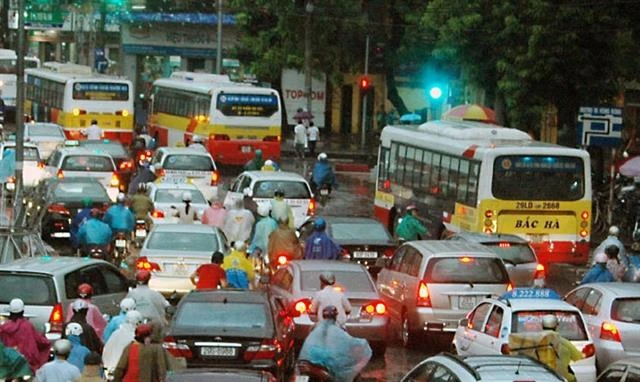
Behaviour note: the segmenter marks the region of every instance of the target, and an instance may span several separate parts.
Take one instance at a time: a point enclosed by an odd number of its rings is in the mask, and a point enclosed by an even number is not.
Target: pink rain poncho
[[[31,370],[35,371],[47,362],[49,356],[50,344],[46,337],[40,332],[36,330],[31,322],[26,318],[19,318],[15,319],[10,319],[0,326],[0,340],[7,348],[17,348],[20,353],[28,360]]]
[[[99,309],[96,305],[92,304],[90,299],[78,299],[86,302],[88,306],[88,311],[86,316],[86,320],[94,329],[99,338],[103,338],[104,330],[107,324],[105,319]],[[74,312],[72,307],[74,303],[71,303],[68,308],[67,313],[66,320],[67,324],[73,318]]]

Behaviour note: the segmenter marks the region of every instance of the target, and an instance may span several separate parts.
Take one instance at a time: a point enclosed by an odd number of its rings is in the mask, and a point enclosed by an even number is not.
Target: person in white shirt
[[[98,140],[102,139],[103,134],[102,130],[98,125],[96,120],[92,120],[91,123],[90,127],[84,130],[83,133],[87,138],[87,140]]]
[[[67,359],[71,351],[72,343],[66,339],[60,339],[55,342],[53,348],[55,356],[54,360],[47,363],[37,370],[36,375],[37,382],[67,382],[76,381],[81,378],[81,372],[77,367],[67,361]]]
[[[294,146],[296,154],[299,159],[304,159],[305,147],[307,136],[306,128],[301,119],[300,119],[297,124],[294,128]]]
[[[178,223],[183,224],[193,224],[195,220],[199,220],[197,212],[191,205],[192,196],[189,191],[185,191],[182,195],[183,204],[177,207],[175,206],[171,206],[172,210],[173,208],[172,214],[174,217],[178,217]]]
[[[317,316],[318,312],[322,312],[325,307],[332,306],[336,306],[338,312],[336,323],[343,328],[347,321],[348,317],[352,310],[352,306],[342,291],[334,287],[335,281],[335,275],[330,272],[324,272],[319,275],[320,280],[321,290],[317,292],[311,303],[311,315]],[[319,322],[325,319],[322,317],[318,317]]]
[[[203,139],[199,136],[198,135],[194,135],[192,140],[188,147],[194,149],[204,152],[208,152],[206,148],[203,143],[204,143]]]
[[[318,127],[314,125],[315,124],[311,121],[309,122],[310,126],[307,130],[308,140],[308,146],[312,157],[315,157],[315,152],[317,143],[319,136],[319,131]]]

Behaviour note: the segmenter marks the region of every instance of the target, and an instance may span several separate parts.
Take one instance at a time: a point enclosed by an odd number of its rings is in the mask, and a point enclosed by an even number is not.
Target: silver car
[[[59,124],[44,122],[32,122],[24,124],[24,139],[38,146],[42,159],[46,160],[57,148],[64,146],[65,142],[65,136],[63,128]]]
[[[633,356],[640,356],[640,287],[635,283],[591,283],[580,286],[571,291],[566,295],[565,300],[582,311],[589,331],[593,339],[596,352],[596,361],[599,370],[620,359]]]
[[[204,210],[208,207],[208,203],[200,190],[195,185],[189,184],[157,183],[150,183],[148,194],[154,205],[154,210],[151,216],[154,224],[177,223],[179,218],[172,216],[173,211],[172,206],[176,207],[183,204],[182,199],[183,193],[188,191],[191,195],[191,205],[195,210],[198,217],[201,217]]]
[[[228,250],[227,241],[222,231],[215,227],[198,224],[163,224],[154,226],[145,241],[139,255],[139,261],[147,261],[158,265],[160,270],[155,270],[149,284],[150,288],[154,289],[164,294],[170,294],[174,292],[185,294],[195,288],[188,277],[201,265],[210,262],[212,254],[216,251],[220,251],[226,254]]]
[[[619,382],[635,382],[640,381],[640,357],[630,357],[615,362],[609,365],[598,377],[597,382],[610,382],[614,381]]]
[[[387,344],[387,333],[389,317],[384,304],[367,269],[362,265],[343,261],[329,260],[304,260],[291,262],[276,272],[270,280],[270,289],[276,298],[280,299],[284,305],[297,311],[300,315],[294,318],[295,328],[294,337],[300,343],[305,339],[315,324],[308,313],[311,301],[320,288],[319,275],[325,271],[330,271],[336,276],[336,282],[335,287],[343,290],[352,307],[352,311],[347,320],[346,329],[351,335],[368,339],[375,354],[384,354]]]

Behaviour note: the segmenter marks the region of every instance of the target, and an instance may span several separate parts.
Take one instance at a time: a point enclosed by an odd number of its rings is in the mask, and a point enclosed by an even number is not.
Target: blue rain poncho
[[[335,175],[331,166],[329,162],[325,160],[320,160],[315,163],[312,172],[312,181],[318,188],[325,184],[336,186],[336,182]]]
[[[353,380],[367,364],[372,355],[372,351],[368,343],[365,339],[353,337],[336,325],[334,320],[325,320],[317,324],[317,325],[306,338],[302,347],[299,357],[300,360],[306,360],[314,364],[325,367],[331,374],[336,382],[349,382]]]
[[[263,256],[267,256],[269,235],[276,230],[278,226],[276,221],[270,216],[265,216],[267,217],[263,217],[256,223],[254,231],[254,235],[249,248],[249,253],[253,254],[258,247],[262,252]]]
[[[339,258],[341,250],[341,246],[336,243],[323,231],[316,231],[310,236],[309,236],[305,242],[304,251],[304,260],[334,260]]]
[[[117,204],[110,207],[107,211],[104,216],[103,221],[109,225],[113,232],[124,232],[132,232],[135,224],[135,219],[131,210],[127,207],[121,204]]]
[[[15,156],[15,150],[11,149],[7,149],[4,153],[1,161],[0,162],[0,183],[6,183],[9,177],[14,176],[15,174],[16,161]]]
[[[19,378],[33,375],[28,362],[16,349],[3,346],[5,345],[0,341],[0,379],[5,380],[10,380],[14,378]]]
[[[585,275],[580,283],[581,286],[588,283],[603,282],[611,282],[615,281],[615,279],[611,272],[607,269],[606,264],[600,263],[596,263]]]
[[[95,244],[96,245],[105,245],[110,243],[112,235],[112,232],[109,226],[96,218],[91,218],[81,225],[78,232],[78,243],[81,245]]]
[[[83,345],[79,336],[77,335],[68,335],[67,338],[73,345],[67,361],[78,368],[81,373],[84,369],[85,363],[86,358],[91,352],[87,347]]]

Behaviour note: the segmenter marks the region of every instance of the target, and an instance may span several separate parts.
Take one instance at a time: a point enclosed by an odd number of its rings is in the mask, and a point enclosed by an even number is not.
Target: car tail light
[[[511,243],[507,242],[501,242],[498,244],[499,248],[509,248],[511,247]]]
[[[122,161],[119,166],[119,169],[122,171],[131,170],[133,167],[133,161],[131,160],[125,160],[127,161]]]
[[[459,259],[460,262],[465,264],[470,263],[474,261],[473,259],[467,256],[464,256]]]
[[[61,302],[54,305],[49,318],[50,332],[62,332],[64,323],[64,317],[63,308]]]
[[[210,185],[212,186],[216,186],[218,182],[219,178],[219,174],[218,171],[213,171],[211,174]]]
[[[303,299],[296,301],[293,307],[298,317],[299,316],[303,314],[307,314],[310,310],[311,306],[311,301],[308,299]]]
[[[110,182],[110,186],[113,187],[117,187],[120,185],[120,181],[116,173],[112,173],[112,176]]]
[[[282,351],[282,347],[280,343],[277,339],[268,339],[262,341],[261,345],[252,345],[247,347],[244,354],[244,361],[259,360],[272,360]]]
[[[62,170],[60,169],[58,170],[56,175],[58,179],[64,179],[64,174]]]
[[[281,138],[280,136],[266,136],[263,140],[263,141],[268,142],[280,142]]]
[[[387,248],[389,249],[384,250],[383,255],[388,258],[389,258],[393,257],[394,253],[394,249],[392,248]]]
[[[545,278],[545,268],[543,264],[537,264],[536,269],[534,274],[534,278],[536,279]]]
[[[582,350],[582,352],[585,358],[587,358],[591,357],[595,355],[595,348],[593,344],[591,343],[586,345],[585,345]]]
[[[621,342],[620,332],[614,324],[610,322],[604,321],[601,326],[600,338],[604,340],[614,341],[617,342]]]
[[[417,301],[416,305],[418,306],[425,307],[431,307],[431,304],[430,297],[427,285],[426,285],[425,281],[420,281],[420,283],[418,289]]]
[[[386,306],[383,302],[378,301],[374,301],[362,307],[360,312],[361,316],[368,317],[370,317],[374,315],[385,315],[386,311],[387,311]]]
[[[506,291],[508,292],[512,291],[514,287],[513,286],[512,282],[509,282],[507,285]]]
[[[316,207],[316,203],[314,199],[310,199],[309,202],[307,213],[308,216],[311,216],[315,214]]]
[[[162,347],[175,357],[181,357],[189,359],[193,357],[193,355],[188,345],[183,343],[179,343],[172,337],[166,337],[163,341]]]
[[[51,204],[47,209],[48,212],[51,213],[67,215],[71,215],[69,211],[64,205],[60,204]]]
[[[157,170],[158,176],[160,177],[164,177],[166,175],[166,171],[162,168],[161,168]]]
[[[581,219],[585,220],[589,219],[590,213],[589,215],[589,211],[585,211],[587,210],[583,211],[582,211],[581,215]]]
[[[277,258],[277,265],[282,266],[286,265],[288,261],[288,256],[286,255],[278,255]]]
[[[136,262],[136,269],[140,270],[159,271],[161,270],[159,264],[154,262],[150,262],[147,257],[143,256],[143,257],[138,258]]]
[[[152,217],[155,218],[164,218],[165,216],[164,212],[161,210],[154,210],[151,214]]]
[[[345,260],[350,260],[351,258],[351,256],[349,252],[346,248],[341,248],[340,257]]]
[[[41,161],[40,161],[37,163],[37,167],[41,169],[44,169],[45,167],[45,162]]]
[[[507,343],[503,343],[500,348],[501,354],[505,355],[509,355],[511,352],[509,345]]]
[[[213,140],[224,141],[229,141],[230,139],[230,137],[228,135],[224,134],[214,134],[213,136]]]

